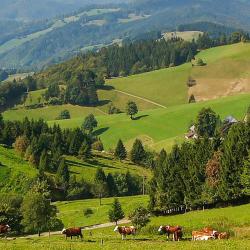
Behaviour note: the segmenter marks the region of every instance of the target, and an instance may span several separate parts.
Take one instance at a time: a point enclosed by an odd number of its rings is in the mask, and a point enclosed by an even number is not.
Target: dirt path
[[[104,228],[115,226],[115,223],[108,222],[108,223],[99,224],[93,225],[82,227],[81,227],[83,231],[85,231]],[[61,231],[57,231],[53,232],[45,232],[41,234],[41,237],[46,237],[56,235],[61,235]],[[38,234],[33,234],[35,235],[30,235],[19,237],[18,238],[26,239],[29,238],[34,238],[38,237]],[[126,224],[130,223],[130,220],[126,219],[125,219],[118,221],[118,224]]]
[[[131,94],[128,93],[123,91],[117,90],[113,90],[119,93],[127,95],[135,98],[140,99],[155,105],[163,108],[167,108],[167,107],[158,103],[152,101],[148,99],[144,98]]]

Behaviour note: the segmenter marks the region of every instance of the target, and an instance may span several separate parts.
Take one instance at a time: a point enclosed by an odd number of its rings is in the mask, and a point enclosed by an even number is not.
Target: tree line
[[[62,130],[57,124],[50,128],[47,123],[42,120],[34,121],[26,118],[22,121],[4,121],[0,114],[0,143],[10,147],[13,146],[16,151],[20,155],[38,170],[40,177],[47,181],[49,185],[49,189],[54,196],[50,197],[54,200],[67,199],[75,199],[96,197],[103,196],[120,196],[140,194],[142,189],[142,178],[134,174],[132,176],[128,171],[126,174],[118,173],[106,175],[101,169],[97,169],[94,183],[90,183],[83,179],[78,179],[69,171],[69,163],[66,156],[74,156],[81,160],[89,161],[96,160],[92,150],[103,151],[104,147],[100,139],[94,135],[93,130],[98,126],[96,118],[91,114],[85,118],[81,128]],[[119,157],[116,155],[120,160],[124,159],[119,153]]]
[[[200,111],[195,124],[198,139],[191,142],[185,142],[180,145],[174,146],[169,154],[163,149],[158,156],[155,164],[154,175],[150,185],[150,207],[153,211],[162,213],[167,212],[186,210],[201,207],[205,205],[222,204],[240,201],[249,201],[250,195],[250,106],[245,121],[236,123],[221,122],[219,117],[212,109],[204,109]]]

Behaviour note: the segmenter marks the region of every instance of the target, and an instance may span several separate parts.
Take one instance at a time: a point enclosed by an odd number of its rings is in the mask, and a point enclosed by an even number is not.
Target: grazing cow
[[[182,227],[178,226],[172,227],[174,226],[160,226],[158,230],[158,232],[161,232],[166,234],[169,240],[169,237],[172,233],[173,235],[173,241],[179,241],[182,237]]]
[[[79,235],[81,239],[83,238],[82,231],[81,233],[81,228],[77,227],[79,228],[72,228],[64,229],[62,230],[62,234],[65,234],[66,240],[69,236],[72,240],[72,237],[77,237],[78,239]]]
[[[202,233],[203,232],[215,237],[217,240],[218,238],[219,232],[210,227],[206,227],[202,229]]]
[[[121,226],[123,227],[116,226],[114,230],[114,232],[119,232],[122,236],[122,240],[124,240],[125,239],[127,235],[135,235],[136,233],[136,228],[133,226],[128,226],[130,227]]]
[[[0,224],[0,234],[5,234],[11,230],[10,226],[6,224]]]
[[[205,232],[201,231],[192,231],[192,240],[196,241],[199,240],[211,240],[215,239],[215,236],[210,234],[210,233]]]
[[[220,232],[222,233],[218,233],[218,239],[228,239],[229,238],[229,234],[226,232]]]

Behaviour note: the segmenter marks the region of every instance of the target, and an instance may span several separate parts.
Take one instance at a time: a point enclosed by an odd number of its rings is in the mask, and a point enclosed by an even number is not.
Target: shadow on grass
[[[139,120],[143,118],[150,116],[148,115],[140,115],[142,116],[134,117],[133,120]]]
[[[110,128],[108,127],[104,127],[106,128],[101,128],[97,130],[96,129],[93,133],[93,136],[99,136],[105,132]]]

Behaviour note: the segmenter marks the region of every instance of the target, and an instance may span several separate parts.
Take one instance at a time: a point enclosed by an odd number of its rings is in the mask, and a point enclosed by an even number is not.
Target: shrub
[[[100,152],[104,150],[104,148],[103,144],[100,139],[96,141],[91,145],[93,146],[91,146],[93,150],[100,151]]]
[[[59,120],[70,119],[71,118],[70,113],[68,110],[65,110],[61,111],[61,112],[58,118]]]
[[[62,105],[63,103],[61,99],[60,101],[60,99],[56,97],[53,97],[49,99],[48,104],[51,105]]]
[[[198,58],[196,62],[196,65],[199,66],[204,66],[207,64],[205,63],[204,62],[201,58]]]
[[[83,210],[83,211],[85,217],[89,217],[93,214],[94,214],[93,210],[91,208],[87,208]]]

